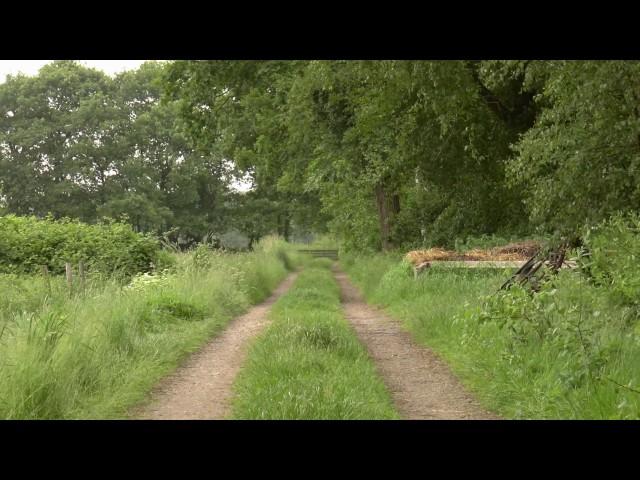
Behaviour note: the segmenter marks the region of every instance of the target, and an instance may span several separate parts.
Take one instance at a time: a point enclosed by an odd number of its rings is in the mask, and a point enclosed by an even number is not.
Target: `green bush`
[[[95,225],[90,225],[68,219],[56,220],[52,218],[21,217],[10,215],[0,218],[0,273],[33,273],[38,271],[42,265],[47,265],[52,274],[63,273],[65,269],[65,262],[72,262],[75,266],[81,259],[89,270],[110,274],[117,273],[127,276],[140,272],[153,270],[160,258],[166,263],[166,256],[159,257],[159,242],[153,237],[134,232],[128,224],[111,221]]]
[[[607,287],[610,293],[625,304],[640,309],[640,269],[638,263],[640,256],[640,215],[635,214],[617,215],[602,223],[588,230],[584,236],[584,241],[589,251],[588,256],[583,256],[581,260],[584,267],[597,284]]]
[[[506,350],[502,359],[509,364],[496,365],[496,370],[520,372],[533,383],[545,382],[549,393],[538,399],[536,407],[525,401],[528,386],[515,398],[534,415],[579,418],[638,418],[640,414],[640,399],[635,391],[640,381],[640,325],[639,321],[640,305],[640,215],[631,214],[614,216],[587,231],[583,237],[585,247],[569,255],[579,260],[579,269],[575,271],[562,270],[557,276],[549,275],[550,281],[543,284],[540,292],[533,294],[526,288],[517,286],[487,297],[482,309],[469,320],[498,326]],[[560,398],[564,399],[562,404],[552,405]]]
[[[170,252],[166,250],[162,249],[157,252],[155,270],[160,271],[168,270],[169,269],[173,269],[176,265],[176,259],[174,255]]]

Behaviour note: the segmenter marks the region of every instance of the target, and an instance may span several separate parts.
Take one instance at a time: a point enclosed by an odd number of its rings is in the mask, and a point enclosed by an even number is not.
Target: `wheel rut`
[[[341,297],[345,316],[354,328],[359,339],[366,347],[380,374],[388,388],[399,413],[404,419],[498,419],[498,417],[482,408],[474,397],[466,390],[447,365],[429,349],[415,343],[408,332],[403,329],[399,322],[366,303],[358,289],[353,285],[344,272],[335,269],[334,273],[341,290]]]
[[[233,383],[246,357],[250,341],[268,325],[268,313],[272,305],[291,287],[298,275],[297,271],[289,275],[277,288],[268,299],[253,307],[246,313],[232,320],[223,332],[194,354],[172,374],[164,378],[151,392],[151,402],[134,410],[130,416],[139,419],[169,419],[174,420],[223,419],[229,417]]]

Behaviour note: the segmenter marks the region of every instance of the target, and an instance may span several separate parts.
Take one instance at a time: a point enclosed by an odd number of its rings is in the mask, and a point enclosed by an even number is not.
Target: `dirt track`
[[[483,409],[471,395],[464,388],[445,363],[427,348],[417,345],[399,323],[379,310],[367,304],[358,290],[343,272],[336,270],[335,275],[341,289],[341,294],[345,316],[353,326],[359,338],[366,346],[382,378],[389,389],[396,407],[402,417],[408,419],[498,419],[495,415]]]
[[[229,415],[232,384],[245,358],[250,340],[258,334],[266,325],[268,311],[275,301],[291,287],[298,274],[293,273],[279,286],[269,298],[243,315],[234,319],[221,334],[188,359],[186,363],[158,384],[153,390],[149,404],[134,411],[131,417],[141,419],[223,419]]]
[[[494,419],[499,418],[483,409],[451,372],[447,365],[427,348],[417,345],[399,323],[365,302],[360,293],[343,272],[337,270],[335,274],[340,287],[345,316],[353,326],[359,338],[367,348],[369,353],[392,396],[395,406],[402,417],[408,419]],[[132,410],[131,418],[146,419],[223,419],[229,416],[233,382],[245,359],[250,341],[267,325],[267,314],[274,302],[291,287],[298,274],[293,273],[281,284],[268,299],[232,321],[223,332],[187,360],[185,364],[160,382],[152,391],[150,403]]]

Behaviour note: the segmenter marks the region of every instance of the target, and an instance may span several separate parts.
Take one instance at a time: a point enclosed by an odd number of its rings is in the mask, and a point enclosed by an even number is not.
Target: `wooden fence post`
[[[65,264],[66,275],[66,279],[69,290],[70,297],[72,294],[72,289],[73,285],[72,280],[72,267],[71,263],[67,262]]]

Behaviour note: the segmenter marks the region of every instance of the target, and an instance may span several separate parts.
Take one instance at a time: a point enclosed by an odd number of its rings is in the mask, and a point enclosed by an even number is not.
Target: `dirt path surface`
[[[186,363],[159,383],[151,393],[152,399],[149,404],[133,412],[132,417],[140,419],[177,419],[184,420],[207,419],[223,419],[230,414],[230,402],[232,394],[232,384],[246,356],[250,340],[258,334],[267,324],[267,313],[276,300],[289,289],[297,277],[297,273],[291,273],[280,285],[266,301],[251,308],[247,313],[232,320],[225,330],[199,351],[191,356]]]
[[[472,396],[464,388],[445,363],[427,348],[417,345],[408,333],[401,327],[400,323],[365,302],[359,290],[353,285],[344,272],[336,270],[335,275],[341,289],[341,295],[345,316],[355,329],[359,338],[366,346],[382,378],[389,389],[396,407],[402,417],[408,419],[498,419],[495,415],[484,410]]]

